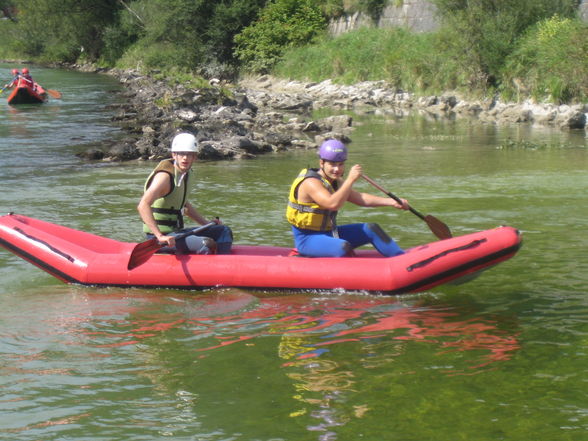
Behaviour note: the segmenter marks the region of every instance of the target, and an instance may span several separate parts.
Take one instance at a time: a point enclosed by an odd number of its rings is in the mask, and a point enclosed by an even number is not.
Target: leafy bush
[[[554,15],[550,18],[542,21],[531,27],[521,40],[516,50],[508,57],[503,70],[504,81],[502,90],[506,97],[515,97],[519,100],[523,96],[531,95],[538,100],[546,100],[563,103],[567,103],[574,99],[581,101],[588,99],[588,26],[580,21]]]
[[[116,66],[122,68],[135,68],[141,70],[164,69],[166,70],[174,68],[183,69],[192,69],[194,52],[189,51],[187,48],[182,48],[168,42],[155,42],[147,45],[143,42],[139,42],[128,49],[124,54],[117,62]]]
[[[284,51],[288,48],[304,45],[309,43],[324,31],[326,27],[326,20],[314,0],[275,0],[263,9],[258,20],[246,28],[234,38],[237,45],[235,52],[236,57],[244,63],[248,69],[258,72],[267,72],[280,58]]]
[[[460,59],[470,78],[470,83],[478,85],[496,86],[506,58],[514,49],[519,38],[527,28],[537,22],[557,14],[563,17],[573,17],[576,11],[577,0],[503,0],[499,1],[477,0],[432,0],[437,7],[443,19],[445,26],[444,32],[452,37],[446,40],[448,55]]]
[[[389,29],[361,28],[356,31],[345,33],[335,38],[325,37],[318,43],[312,46],[290,49],[284,55],[273,71],[276,75],[315,81],[319,81],[329,78],[341,83],[348,84],[369,80],[385,80],[396,86],[412,90],[432,89],[440,62],[434,46],[435,37],[430,34],[415,34],[401,28]]]
[[[108,34],[112,43],[112,52],[116,59],[116,50],[123,47],[125,51],[118,65],[132,65],[138,63],[142,51],[146,51],[146,57],[142,62],[144,66],[166,68],[176,66],[197,70],[208,76],[227,77],[234,76],[236,62],[233,56],[234,44],[234,36],[255,19],[259,11],[265,4],[267,0],[229,0],[221,2],[212,2],[208,0],[138,0],[132,3],[133,10],[141,21],[139,27],[126,26],[138,36],[137,42],[127,49],[124,45],[123,21]],[[165,54],[156,54],[161,49],[166,50]]]
[[[19,57],[19,53],[17,48],[15,44],[16,40],[16,24],[8,20],[0,20],[0,59],[14,59]]]
[[[19,47],[26,55],[38,56],[42,54],[47,58],[59,61],[75,61],[80,53],[84,52],[89,58],[94,60],[98,58],[102,48],[102,32],[105,27],[114,21],[121,3],[116,0],[104,0],[97,2],[93,0],[39,0],[35,1],[25,0],[14,0],[15,6],[18,13],[18,32],[16,36]]]

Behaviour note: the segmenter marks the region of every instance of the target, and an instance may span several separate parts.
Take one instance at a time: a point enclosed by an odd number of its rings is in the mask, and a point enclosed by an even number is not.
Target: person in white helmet
[[[231,229],[223,224],[218,218],[211,221],[202,216],[188,200],[188,196],[192,183],[191,167],[197,156],[197,143],[194,135],[187,133],[180,133],[174,137],[171,147],[172,158],[161,161],[148,177],[145,184],[143,195],[137,207],[138,211],[143,222],[143,230],[148,238],[155,237],[161,243],[166,245],[165,251],[180,254],[230,254],[233,239]],[[196,235],[190,235],[176,241],[174,235],[190,230],[184,228],[184,214],[202,225],[212,222],[217,223]]]

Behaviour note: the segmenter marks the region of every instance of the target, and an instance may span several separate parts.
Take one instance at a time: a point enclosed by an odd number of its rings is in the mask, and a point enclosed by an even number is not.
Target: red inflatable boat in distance
[[[12,105],[19,104],[27,104],[44,103],[48,97],[47,92],[37,83],[31,83],[24,78],[20,78],[8,97],[7,100],[8,104]]]

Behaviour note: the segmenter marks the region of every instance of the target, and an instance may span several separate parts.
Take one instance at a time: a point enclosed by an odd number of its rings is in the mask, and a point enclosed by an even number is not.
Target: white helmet
[[[171,147],[171,152],[192,152],[197,153],[196,140],[195,136],[189,133],[182,133],[175,136],[172,142]]]

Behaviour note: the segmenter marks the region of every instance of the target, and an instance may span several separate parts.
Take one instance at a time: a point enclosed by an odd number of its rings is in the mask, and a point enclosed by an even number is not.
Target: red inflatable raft
[[[426,244],[411,249],[404,255],[389,258],[383,257],[373,250],[358,250],[355,257],[343,258],[311,258],[290,256],[292,249],[284,247],[234,245],[231,255],[184,255],[156,254],[134,269],[128,270],[129,258],[136,244],[118,241],[20,215],[11,214],[0,217],[0,245],[65,282],[93,286],[106,286],[193,289],[221,286],[258,288],[374,291],[392,294],[422,291],[456,279],[464,278],[512,257],[521,246],[521,236],[515,228],[502,227]]]
[[[20,78],[7,99],[8,104],[14,105],[15,104],[29,104],[42,103],[47,101],[47,93],[38,83],[30,84],[27,80]]]

